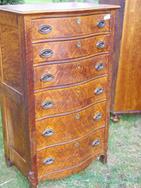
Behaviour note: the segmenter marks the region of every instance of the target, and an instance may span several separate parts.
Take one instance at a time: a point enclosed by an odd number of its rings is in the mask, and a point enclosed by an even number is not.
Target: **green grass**
[[[98,161],[94,161],[87,169],[78,174],[73,175],[67,178],[57,181],[47,181],[39,185],[39,188],[47,188],[45,187],[52,188],[141,188],[141,115],[127,116],[122,116],[122,117],[120,122],[115,124],[111,122],[109,134],[109,141],[108,160],[108,164],[104,165]],[[15,167],[7,168],[5,164],[4,158],[2,136],[2,128],[0,125],[0,188],[28,188],[28,183],[25,177],[21,175],[21,174]]]

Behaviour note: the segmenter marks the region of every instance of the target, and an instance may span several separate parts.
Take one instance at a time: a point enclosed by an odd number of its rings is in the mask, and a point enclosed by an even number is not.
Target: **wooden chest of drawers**
[[[57,3],[59,4],[35,5],[24,5],[4,6],[0,8],[0,46],[1,60],[0,64],[1,68],[0,75],[1,84],[0,85],[4,136],[5,154],[6,161],[8,165],[16,165],[24,175],[28,177],[32,187],[36,187],[40,180],[61,178],[80,171],[88,166],[92,160],[98,157],[101,161],[106,162],[107,154],[108,129],[109,119],[110,92],[112,59],[112,54],[114,27],[115,10],[120,7],[111,5],[98,5],[86,3]]]

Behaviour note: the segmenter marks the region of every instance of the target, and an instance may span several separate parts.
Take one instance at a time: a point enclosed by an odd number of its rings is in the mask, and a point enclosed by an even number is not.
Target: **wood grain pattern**
[[[102,36],[91,37],[78,40],[64,41],[58,42],[50,42],[38,44],[33,44],[33,53],[34,63],[39,63],[43,62],[56,61],[66,60],[68,59],[84,57],[100,53],[105,52],[109,52],[110,50],[110,35],[100,35]],[[53,53],[51,57],[45,58],[40,57],[40,54],[42,50],[46,50],[44,49],[49,49],[53,51]],[[105,43],[105,47],[102,49],[98,49],[96,45],[99,41],[103,41]],[[77,46],[80,44],[80,47]]]
[[[38,176],[39,180],[43,181],[48,180],[54,180],[63,179],[64,177],[72,175],[78,173],[83,170],[90,165],[90,162],[91,164],[93,160],[96,160],[97,156],[101,154],[99,153],[98,155],[92,156],[83,161],[76,165],[72,167],[63,169],[56,171],[51,172],[53,173],[45,174],[41,174],[43,175],[39,177]],[[102,152],[101,155],[103,154]]]
[[[87,134],[92,131],[104,126],[105,126],[106,120],[106,102],[102,102],[92,106],[88,107],[83,110],[73,113],[63,116],[56,116],[58,117],[44,119],[36,122],[36,131],[37,145],[37,149],[41,149],[47,147],[51,145],[58,144],[71,141]],[[47,130],[52,130],[53,134],[50,136],[44,136],[43,133]],[[96,117],[99,113],[101,114],[101,118],[100,119],[96,119]]]
[[[2,107],[4,134],[5,156],[7,163],[13,164],[21,170],[21,171],[28,179],[32,188],[37,188],[39,180],[62,178],[77,172],[85,168],[94,160],[99,156],[105,162],[107,154],[109,113],[111,73],[111,58],[113,42],[115,9],[119,6],[94,5],[90,3],[57,3],[59,4],[51,4],[39,11],[38,9],[45,6],[20,5],[6,6],[0,7],[0,14],[2,18],[0,21],[0,46],[1,60],[0,66],[1,70],[0,79],[0,100]],[[39,23],[46,23],[46,20],[50,20],[56,28],[50,38],[40,38],[36,32],[34,37],[33,22],[37,24],[37,29]],[[108,20],[105,29],[107,30],[96,31],[96,27],[91,26],[92,23],[96,24],[96,19],[101,19],[101,15],[106,15]],[[40,50],[46,48],[50,48],[55,53],[49,58],[42,59],[39,55]],[[53,82],[44,84],[40,83],[40,76],[46,73],[53,74]],[[47,135],[46,128],[52,128],[54,133],[51,137],[45,138],[41,135],[43,131]],[[81,17],[82,28],[77,30],[74,21],[77,17]],[[100,40],[105,40],[105,49],[99,49],[95,46]],[[102,61],[105,68],[96,73],[95,66]],[[62,27],[57,26],[61,22],[71,28],[68,32],[67,28],[62,34]],[[51,159],[44,161],[46,165],[42,162],[49,157],[53,157],[53,162]],[[51,100],[52,103],[43,103],[47,100]],[[102,117],[96,121],[96,117],[102,116]],[[70,20],[63,23],[62,20]],[[50,109],[42,109],[48,107],[49,104]],[[69,35],[72,30],[72,37]],[[55,10],[53,5],[57,6]],[[66,8],[69,7],[69,12]]]
[[[19,36],[18,29],[7,25],[1,25],[1,34],[0,38],[1,44],[1,49],[2,63],[3,61],[2,68],[3,79],[2,81],[14,89],[22,93],[22,78],[21,63],[19,45]],[[9,46],[9,42],[10,40],[11,44]],[[14,67],[14,71],[13,69],[12,67]]]
[[[141,41],[141,31],[140,33],[141,27],[141,12],[140,10],[141,2],[137,0],[135,0],[133,5],[132,0],[128,0],[126,3],[124,20],[123,33],[122,43],[121,48],[121,52],[119,66],[117,81],[116,86],[115,103],[113,107],[115,113],[116,112],[120,111],[121,112],[137,111],[141,111],[141,102],[140,98],[141,92],[140,82],[141,78],[140,70],[141,66],[141,55],[140,51]]]
[[[91,58],[78,61],[69,63],[70,62],[66,63],[62,64],[63,63],[47,65],[42,66],[34,67],[34,89],[48,88],[54,86],[56,86],[67,85],[81,82],[94,78],[98,77],[105,74],[108,74],[109,59],[109,55],[99,55],[101,56],[96,56]],[[49,81],[45,81],[41,79],[44,78],[48,75],[52,76],[52,79]],[[98,66],[102,65],[100,64],[102,63],[103,68],[98,70]]]
[[[1,25],[5,25],[6,23],[7,26],[11,26],[17,28],[18,26],[18,16],[15,14],[10,13],[6,12],[2,12],[1,9],[3,6],[0,6],[0,12],[1,10],[0,15],[0,19],[1,17],[0,22]]]
[[[85,137],[81,139],[68,144],[58,146],[54,147],[51,147],[45,150],[43,150],[37,153],[37,163],[39,171],[38,172],[38,176],[41,177],[45,174],[48,174],[52,172],[53,171],[55,171],[63,169],[70,167],[72,167],[80,163],[85,160],[91,156],[95,155],[95,157],[98,153],[102,153],[103,151],[104,140],[103,139],[104,133],[104,129],[100,129],[93,133],[92,133],[87,137]],[[42,162],[46,159],[50,157],[53,158],[54,158],[54,162],[52,164],[46,165]],[[96,146],[92,146],[92,142],[96,140],[100,140],[100,144]]]
[[[27,124],[25,124],[25,108],[24,104],[23,71],[22,66],[23,68],[23,61],[21,56],[20,39],[22,30],[21,27],[21,22],[19,18],[15,15],[7,13],[7,14],[0,11],[0,34],[1,68],[1,75],[0,86],[1,98],[0,103],[1,101],[2,117],[3,127],[4,139],[5,157],[7,164],[13,164],[17,166],[17,168],[21,170],[24,175],[27,175],[29,170],[28,161],[29,152],[28,147],[29,143],[27,142],[28,138],[28,134],[26,132]]]
[[[114,38],[114,47],[112,59],[114,60],[111,60],[115,63],[113,63],[112,76],[112,89],[111,93],[112,91],[111,102],[111,112],[115,111],[114,110],[115,94],[116,83],[118,67],[119,64],[121,45],[122,36],[123,24],[124,17],[125,3],[128,1],[124,0],[99,0],[99,3],[113,4],[113,3],[117,5],[120,5],[120,10],[119,8],[116,12],[115,21],[115,30],[116,30]]]
[[[49,90],[35,94],[35,111],[36,117],[37,119],[42,117],[50,115],[59,114],[67,112],[70,112],[74,110],[80,109],[94,103],[107,99],[107,77],[103,77],[81,85],[67,88],[64,88]],[[45,109],[42,106],[42,104],[46,101],[51,101],[53,105],[51,108]],[[97,95],[95,93],[96,88],[103,88],[103,92],[101,94]]]
[[[94,15],[82,16],[74,17],[56,18],[41,19],[33,20],[32,23],[32,28],[33,26],[32,33],[32,39],[36,41],[39,39],[49,39],[60,38],[73,37],[84,35],[95,34],[101,33],[108,32],[111,30],[110,25],[110,18],[106,20],[105,21],[105,26],[102,28],[100,28],[96,25],[102,20],[104,20],[107,15],[108,14],[97,14],[99,15]],[[40,28],[42,25],[46,25],[50,26],[52,30],[49,33],[45,34],[40,33]]]

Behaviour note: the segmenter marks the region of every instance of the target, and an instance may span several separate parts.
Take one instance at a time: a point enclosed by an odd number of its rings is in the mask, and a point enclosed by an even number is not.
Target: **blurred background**
[[[96,2],[97,4],[98,0],[0,0],[0,3],[1,5],[6,4],[12,4],[27,3],[40,3],[55,2],[67,2],[71,1],[72,3],[72,1],[76,2],[74,1],[81,2]]]

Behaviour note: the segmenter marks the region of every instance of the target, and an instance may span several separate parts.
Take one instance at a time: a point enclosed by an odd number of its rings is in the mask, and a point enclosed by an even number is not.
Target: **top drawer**
[[[55,38],[55,39],[71,37],[75,37],[83,35],[87,35],[97,33],[109,32],[110,30],[110,14],[100,14],[96,15],[93,15],[73,17],[52,18],[48,18],[33,20],[32,23],[32,40],[45,39],[51,39]]]

